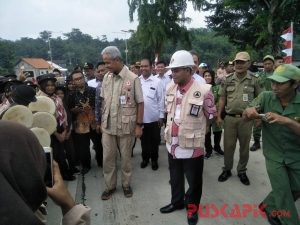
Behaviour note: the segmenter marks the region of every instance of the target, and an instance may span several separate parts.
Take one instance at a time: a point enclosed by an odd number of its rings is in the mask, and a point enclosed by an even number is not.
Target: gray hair
[[[111,59],[115,59],[118,58],[122,60],[121,52],[119,50],[116,46],[109,46],[105,48],[104,48],[101,53],[101,55],[102,55],[106,54],[110,56]]]

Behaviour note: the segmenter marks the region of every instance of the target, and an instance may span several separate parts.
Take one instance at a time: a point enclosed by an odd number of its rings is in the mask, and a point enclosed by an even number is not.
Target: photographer
[[[44,176],[46,168],[46,161],[44,151],[39,142],[33,133],[25,127],[14,122],[0,121],[0,140],[1,144],[0,153],[0,187],[1,185],[0,196],[1,203],[0,212],[0,225],[14,225],[18,224],[27,225],[40,225],[44,224],[37,216],[37,211],[47,196],[47,192],[56,204],[60,206],[63,214],[62,225],[90,225],[89,208],[82,205],[76,205],[70,194],[64,184],[57,164],[53,162],[54,170],[54,186],[51,188],[46,188],[44,181]]]

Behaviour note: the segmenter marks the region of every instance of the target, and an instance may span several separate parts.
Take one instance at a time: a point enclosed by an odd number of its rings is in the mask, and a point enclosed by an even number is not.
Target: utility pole
[[[48,43],[49,51],[48,52],[50,57],[51,65],[51,67],[53,62],[52,61],[52,53],[50,39],[51,33],[49,30],[48,35],[49,33],[48,38]]]

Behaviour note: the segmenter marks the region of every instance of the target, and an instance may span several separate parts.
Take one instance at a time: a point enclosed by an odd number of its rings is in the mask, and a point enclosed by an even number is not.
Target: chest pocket
[[[147,94],[147,98],[148,97],[152,99],[156,98],[155,97],[156,91],[152,86],[151,89],[150,87]]]
[[[171,111],[172,105],[174,101],[175,97],[174,95],[167,95],[166,98],[166,110],[169,114]]]
[[[197,99],[189,99],[188,101],[189,105],[188,112],[187,112],[189,116],[195,117],[199,117],[200,115],[201,110],[202,112],[203,106],[203,100]]]
[[[227,86],[226,89],[227,100],[229,101],[233,101],[235,97],[235,94],[237,93],[234,93],[236,89],[234,85],[229,85],[231,86]]]

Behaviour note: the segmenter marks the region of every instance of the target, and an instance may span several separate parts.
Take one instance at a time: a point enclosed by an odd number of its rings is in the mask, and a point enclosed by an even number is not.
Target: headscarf
[[[43,149],[36,137],[29,129],[17,123],[5,121],[0,121],[0,203],[0,225],[38,225],[42,224],[34,214],[41,204],[46,199],[47,193],[44,181],[44,175],[46,168],[46,161]]]

